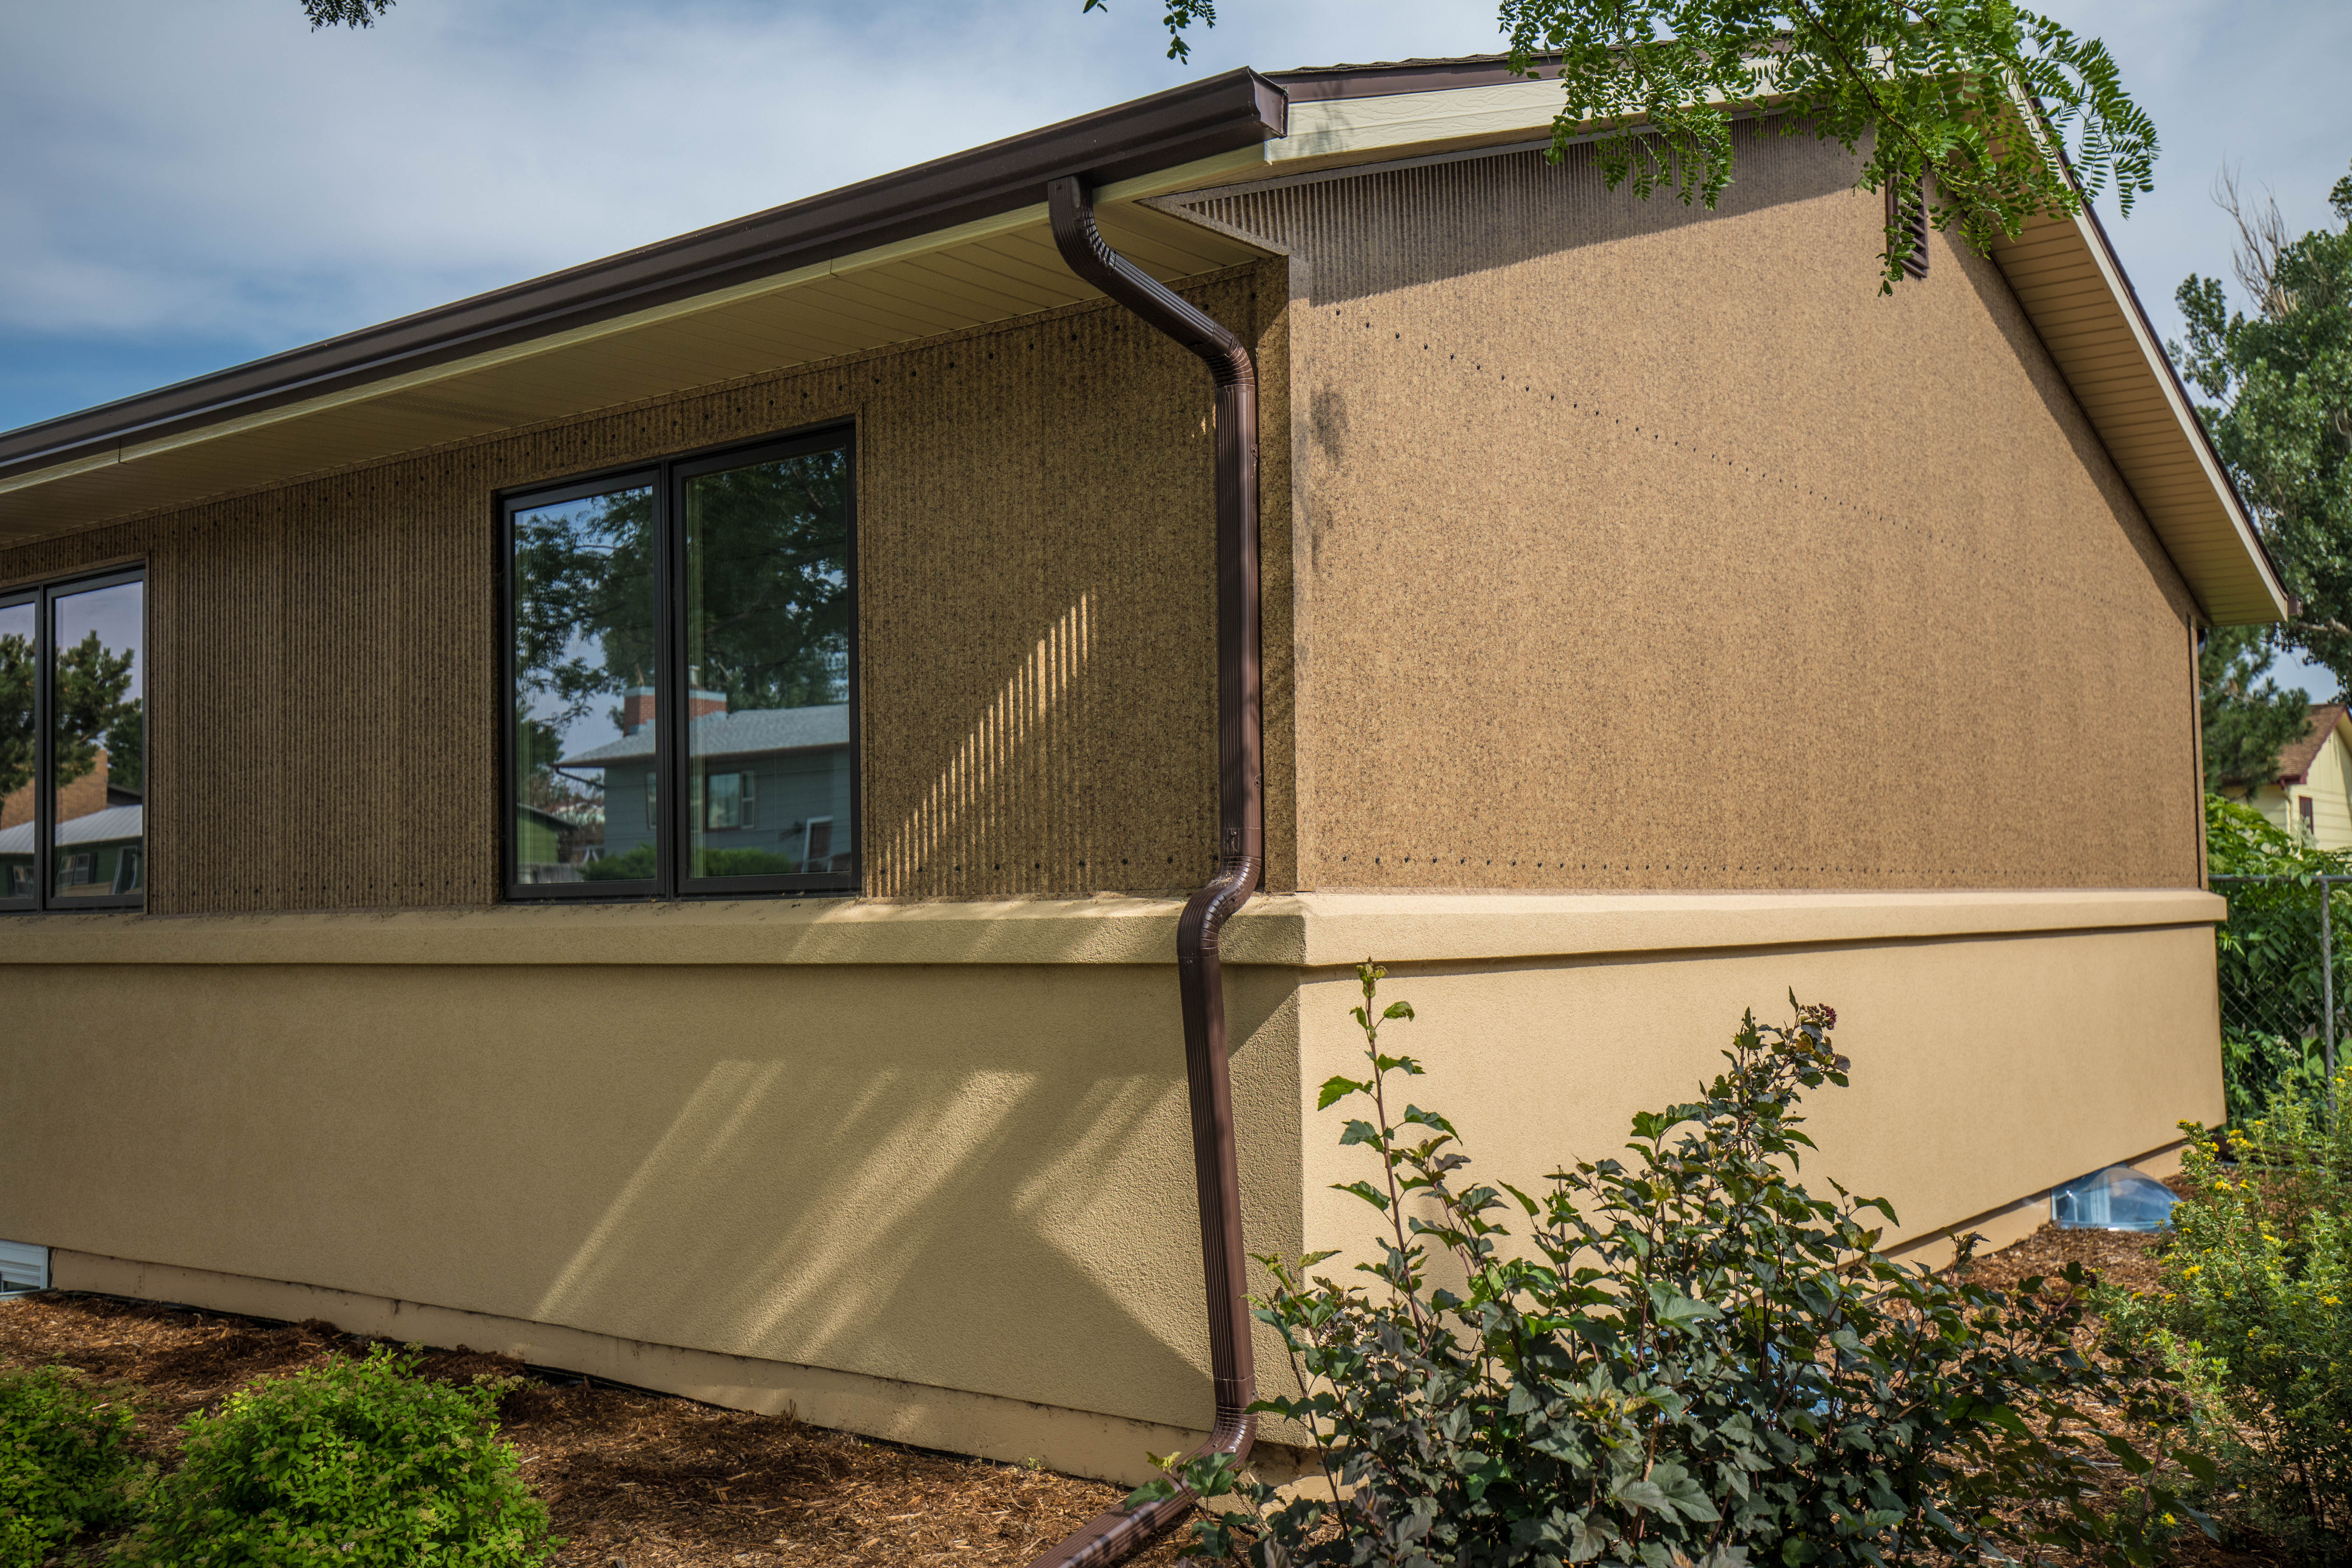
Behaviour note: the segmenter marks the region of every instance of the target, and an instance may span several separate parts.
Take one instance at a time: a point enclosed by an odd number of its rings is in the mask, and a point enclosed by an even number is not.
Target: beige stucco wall
[[[496,492],[833,421],[856,424],[866,892],[893,897],[1187,888],[1213,867],[1213,513],[1207,372],[1184,351],[1103,302],[512,432],[0,552],[0,585],[138,559],[149,571],[150,908],[166,913],[489,905],[498,895]],[[1286,446],[1267,444],[1269,762],[1274,885],[1290,886],[1286,749]],[[1279,262],[1198,280],[1190,292],[1257,346],[1270,418],[1285,423],[1286,297]]]
[[[1500,153],[1169,201],[1292,254],[1301,886],[1605,888],[2194,886],[2199,869],[2189,596],[1996,267],[1937,236],[1928,279],[1878,296],[1881,199],[1850,189],[1857,163],[1834,145],[1738,127],[1738,176],[1716,210],[1606,190],[1587,147],[1552,167],[1538,152]]]
[[[1168,900],[1113,899],[925,905],[812,903],[181,919],[77,916],[31,922],[0,953],[4,1237],[70,1249],[91,1278],[188,1296],[193,1271],[474,1314],[526,1346],[533,1325],[775,1365],[776,1373],[679,1372],[681,1387],[758,1387],[904,1440],[1047,1454],[1102,1468],[1102,1435],[1061,1450],[984,1402],[1002,1399],[1167,1429],[1206,1419],[1206,1353]],[[1966,1220],[2091,1167],[2168,1145],[2178,1119],[2220,1111],[2208,894],[2088,893],[1779,895],[1303,895],[1257,900],[1228,932],[1230,1001],[1248,1245],[1282,1253],[1361,1238],[1364,1218],[1325,1186],[1352,1173],[1314,1087],[1351,1064],[1349,956],[1379,952],[1421,1017],[1397,1034],[1432,1069],[1414,1095],[1455,1115],[1486,1168],[1520,1179],[1615,1144],[1631,1110],[1682,1098],[1747,1005],[1772,1016],[1789,989],[1837,1005],[1856,1084],[1819,1106],[1820,1170],[1893,1198],[1915,1231]],[[789,1392],[824,1384],[795,1367],[850,1379],[856,1396]],[[1261,1342],[1261,1381],[1282,1373]]]

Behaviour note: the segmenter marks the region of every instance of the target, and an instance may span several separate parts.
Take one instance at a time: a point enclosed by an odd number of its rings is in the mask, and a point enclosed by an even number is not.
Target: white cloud
[[[1081,15],[1079,0],[982,0],[954,7],[884,0],[857,8],[780,0],[404,0],[370,32],[308,33],[295,0],[112,0],[107,5],[18,5],[0,66],[0,326],[13,361],[0,375],[0,424],[66,411],[40,400],[92,394],[82,369],[104,361],[119,377],[146,347],[179,375],[193,342],[262,353],[688,230],[1245,63],[1262,68],[1488,51],[1498,43],[1490,0],[1227,0],[1223,25],[1199,36],[1190,68],[1162,59],[1159,0],[1113,0],[1110,15]],[[2326,221],[2325,192],[2352,156],[2334,79],[2352,51],[2352,10],[2319,0],[2279,0],[2251,27],[2226,0],[2080,0],[2070,19],[2107,37],[2165,135],[2159,190],[2130,222],[2109,225],[2161,330],[2175,331],[2168,300],[2182,274],[2225,268],[2228,247],[2204,192],[2222,159],[2242,160],[2249,184],[2273,183],[2298,229]]]
[[[1312,57],[1316,35],[1355,47],[1410,35],[1459,53],[1486,47],[1494,29],[1482,6],[1438,21],[1403,5],[1291,7],[1277,26],[1206,33],[1191,70],[1160,59],[1155,3],[1128,0],[1108,16],[1082,16],[1075,0],[953,7],[621,4],[621,0],[404,0],[373,31],[310,35],[292,0],[130,0],[125,5],[39,7],[18,21],[0,79],[0,134],[11,150],[0,184],[12,243],[0,250],[0,327],[52,334],[203,331],[280,343],[340,330],[695,228],[1195,78],[1271,47]]]

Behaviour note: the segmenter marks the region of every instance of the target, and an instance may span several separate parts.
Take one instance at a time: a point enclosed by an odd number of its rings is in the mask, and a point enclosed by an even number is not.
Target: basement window
[[[1890,180],[1885,184],[1886,226],[1891,242],[1900,245],[1907,241],[1907,248],[1901,257],[1904,272],[1913,279],[1926,279],[1929,268],[1929,225],[1924,175],[1912,180]]]
[[[0,1295],[45,1290],[50,1284],[49,1249],[43,1245],[0,1240]]]
[[[508,495],[499,503],[506,578],[506,678],[512,720],[506,736],[506,885],[511,899],[662,898],[857,890],[854,541],[851,432],[836,428]],[[810,855],[805,823],[828,823],[826,854]]]
[[[145,633],[143,574],[132,569],[0,591],[0,911],[126,910],[143,906],[147,731],[143,688]]]

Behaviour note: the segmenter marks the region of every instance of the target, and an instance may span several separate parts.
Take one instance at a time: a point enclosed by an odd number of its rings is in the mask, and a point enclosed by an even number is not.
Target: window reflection
[[[51,894],[58,901],[138,896],[143,889],[145,765],[143,681],[143,584],[131,581],[53,598],[50,746],[53,796]]]
[[[30,900],[35,893],[35,777],[37,748],[35,694],[37,620],[37,605],[26,601],[0,606],[0,900]]]
[[[688,681],[688,877],[719,878],[801,874],[848,876],[855,870],[854,845],[835,825],[853,823],[849,719],[848,453],[833,449],[687,477],[682,489],[686,542],[685,628]]]
[[[654,492],[650,484],[517,510],[513,516],[514,798],[510,826],[518,881],[537,884],[650,879],[655,876],[652,716],[659,675],[656,637]]]

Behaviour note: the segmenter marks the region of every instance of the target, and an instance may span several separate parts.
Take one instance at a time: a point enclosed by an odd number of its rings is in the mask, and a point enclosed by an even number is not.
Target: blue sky
[[[374,30],[310,34],[294,0],[111,0],[105,5],[16,2],[0,69],[0,429],[12,428],[696,227],[1226,68],[1476,53],[1498,47],[1491,0],[1230,0],[1186,68],[1163,59],[1156,0],[1113,0],[1110,15],[1081,15],[1078,0],[976,0],[950,8],[887,0],[855,7],[782,0],[403,0]],[[2188,272],[2226,273],[2229,240],[2208,191],[2225,163],[2252,189],[2272,188],[2296,232],[2326,222],[2326,188],[2352,164],[2342,80],[2352,59],[2352,8],[2336,0],[2044,0],[2060,19],[2106,40],[2164,139],[2157,193],[2111,231],[2160,331],[2178,331],[2171,293]]]

